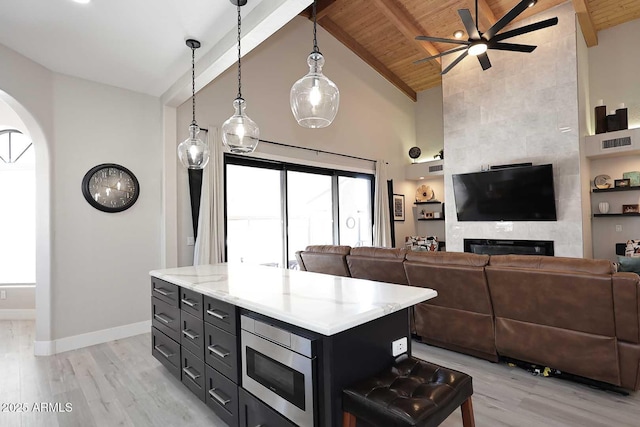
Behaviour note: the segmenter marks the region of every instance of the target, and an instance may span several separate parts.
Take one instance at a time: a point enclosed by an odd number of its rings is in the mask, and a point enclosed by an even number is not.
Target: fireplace
[[[464,251],[472,253],[494,255],[506,254],[529,255],[537,255],[554,256],[554,241],[530,240],[509,240],[487,239],[464,239]]]

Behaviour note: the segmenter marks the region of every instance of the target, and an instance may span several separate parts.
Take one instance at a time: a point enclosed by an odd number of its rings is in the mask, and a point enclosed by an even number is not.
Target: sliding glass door
[[[226,207],[227,261],[277,266],[282,267],[283,235],[283,220],[281,186],[281,175],[279,170],[229,164],[226,168]]]
[[[226,228],[227,262],[241,262],[291,268],[298,268],[294,252],[305,249],[309,245],[324,245],[337,244],[354,246],[372,246],[372,220],[373,176],[276,162],[270,162],[225,154],[226,192]]]

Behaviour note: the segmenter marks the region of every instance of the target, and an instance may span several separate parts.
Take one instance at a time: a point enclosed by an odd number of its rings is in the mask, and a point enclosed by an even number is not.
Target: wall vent
[[[625,137],[621,138],[617,138],[613,139],[605,140],[602,141],[602,149],[608,149],[626,146],[631,146],[631,137]]]
[[[441,164],[439,165],[437,165],[429,166],[429,173],[437,172],[439,171],[443,171],[443,165]]]

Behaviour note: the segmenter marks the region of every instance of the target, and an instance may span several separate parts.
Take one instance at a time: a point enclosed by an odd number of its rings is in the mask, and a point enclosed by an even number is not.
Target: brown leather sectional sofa
[[[494,361],[504,356],[558,369],[562,371],[632,390],[640,390],[640,277],[634,273],[616,273],[611,261],[569,258],[513,255],[482,255],[448,252],[407,252],[403,249],[365,248],[351,248],[347,246],[310,246],[296,254],[301,269],[311,271],[435,289],[439,297],[414,306],[411,330],[426,343]]]

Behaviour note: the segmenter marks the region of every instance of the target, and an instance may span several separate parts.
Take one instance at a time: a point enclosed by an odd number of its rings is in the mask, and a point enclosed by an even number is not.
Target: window
[[[0,212],[0,284],[12,284],[35,283],[35,153],[28,138],[18,131],[14,130],[2,130],[0,134],[0,198],[3,202]]]
[[[355,173],[225,155],[226,190],[225,199],[227,261],[297,268],[295,253],[309,245],[336,244],[355,246],[372,246],[373,218],[372,214],[373,192],[373,175]]]

